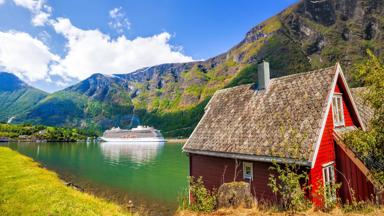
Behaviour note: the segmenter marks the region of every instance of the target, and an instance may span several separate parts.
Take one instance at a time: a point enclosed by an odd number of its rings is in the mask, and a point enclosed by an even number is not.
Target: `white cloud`
[[[48,24],[59,34],[63,35],[66,39],[66,53],[61,57],[51,52],[45,44],[50,40],[50,35],[44,31],[38,34],[36,38],[26,33],[13,31],[5,32],[0,32],[0,70],[5,70],[13,73],[25,80],[31,82],[36,82],[55,83],[56,86],[61,88],[75,81],[84,79],[95,73],[111,74],[120,73],[128,73],[141,68],[166,63],[188,62],[193,61],[192,57],[184,55],[181,46],[175,46],[170,43],[171,35],[166,32],[161,33],[148,37],[138,37],[133,39],[129,39],[122,35],[116,38],[112,38],[107,34],[103,33],[97,29],[86,30],[74,26],[68,18],[60,18],[54,19],[50,18],[52,10],[52,8],[46,4],[45,0],[13,0],[15,4],[30,10],[33,16],[32,21],[35,26]],[[120,7],[112,9],[109,13],[111,20],[111,26],[121,33],[125,30],[129,29],[130,25],[128,20]]]
[[[115,29],[119,34],[124,33],[125,30],[129,30],[131,26],[131,24],[125,14],[122,9],[122,7],[117,7],[119,8],[113,8],[113,9],[109,11],[110,21],[108,24],[111,28]]]
[[[32,20],[32,24],[36,26],[41,26],[45,25],[48,21],[52,11],[52,8],[46,4],[45,0],[13,0],[16,5],[19,6],[23,7],[29,10],[32,14],[33,15]]]
[[[69,19],[65,18],[59,18],[51,23],[56,32],[63,35],[68,41],[66,45],[68,52],[57,64],[52,67],[52,74],[60,75],[62,77],[82,79],[86,78],[94,73],[114,74],[115,73],[127,73],[143,67],[156,65],[164,63],[169,63],[193,61],[192,58],[181,53],[180,50],[175,50],[169,43],[171,36],[169,33],[165,32],[149,37],[140,37],[130,40],[123,36],[113,39],[98,30],[84,30],[73,26]]]
[[[41,26],[45,25],[45,24],[49,19],[50,14],[45,12],[40,12],[34,16],[32,20],[33,25],[37,26]]]
[[[5,1],[5,0],[0,0],[0,5],[6,2]]]
[[[50,64],[54,61],[58,61],[59,57],[51,53],[46,45],[39,40],[30,36],[29,34],[21,32],[14,32],[0,32],[0,68],[7,71],[11,72],[24,79],[31,82],[39,80],[46,79],[49,75],[49,70]]]

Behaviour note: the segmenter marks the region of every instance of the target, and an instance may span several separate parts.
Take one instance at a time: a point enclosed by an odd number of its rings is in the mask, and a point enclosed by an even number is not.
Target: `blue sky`
[[[86,1],[74,0],[0,0],[0,70],[14,73],[32,85],[50,92],[64,88],[85,78],[94,73],[127,73],[142,67],[171,62],[179,62],[206,59],[224,52],[241,41],[248,30],[257,24],[281,11],[297,1],[293,0],[238,0],[234,1],[212,0],[142,0],[138,1],[120,0],[90,0]]]

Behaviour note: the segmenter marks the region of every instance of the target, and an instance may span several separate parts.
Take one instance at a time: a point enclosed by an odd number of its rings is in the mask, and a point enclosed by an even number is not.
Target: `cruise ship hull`
[[[100,137],[101,140],[107,142],[117,142],[121,143],[132,142],[165,142],[165,139],[161,137],[155,137],[137,138],[114,138]]]

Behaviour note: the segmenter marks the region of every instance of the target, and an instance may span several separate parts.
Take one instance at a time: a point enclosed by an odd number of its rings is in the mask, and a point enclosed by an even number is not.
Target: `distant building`
[[[369,171],[369,166],[358,158],[341,140],[342,133],[359,128],[365,129],[365,124],[371,112],[364,113],[364,122],[360,114],[363,104],[359,97],[359,107],[357,107],[339,64],[328,68],[271,79],[269,75],[269,65],[266,61],[259,65],[258,76],[258,85],[254,84],[245,85],[217,91],[205,108],[205,114],[182,149],[189,155],[190,169],[190,175],[196,177],[202,176],[206,187],[210,189],[217,188],[225,182],[238,181],[248,181],[251,185],[251,191],[258,200],[274,200],[275,196],[268,185],[270,170],[273,161],[284,163],[299,163],[307,173],[312,188],[307,195],[317,204],[321,203],[314,195],[323,184],[343,183],[337,194],[328,193],[327,196],[339,196],[344,203],[352,198],[349,187],[353,189],[357,200],[368,200],[376,196],[374,187],[370,180]],[[300,154],[292,155],[283,145],[288,140],[302,139],[298,144]],[[377,198],[383,199],[379,194]]]

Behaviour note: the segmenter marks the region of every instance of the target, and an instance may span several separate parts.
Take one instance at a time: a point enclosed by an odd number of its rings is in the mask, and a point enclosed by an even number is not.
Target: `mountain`
[[[115,125],[120,125],[129,126],[132,119],[132,103],[127,93],[128,89],[128,85],[126,81],[118,77],[112,76],[107,76],[100,74],[95,74],[87,79],[75,85],[58,92],[51,94],[42,100],[30,111],[25,114],[24,118],[31,123],[48,125],[87,128],[99,131]]]
[[[48,94],[40,90],[34,88],[22,81],[16,76],[10,73],[0,72],[0,111],[0,121],[7,121],[9,118],[14,117],[17,119],[22,113],[26,112],[30,109]]]
[[[41,123],[88,127],[96,125],[102,129],[114,126],[129,127],[139,122],[152,125],[162,130],[168,136],[188,136],[202,116],[205,105],[216,90],[247,83],[257,82],[257,63],[262,60],[270,61],[271,68],[271,77],[277,77],[328,66],[340,61],[346,71],[347,77],[353,64],[362,60],[366,55],[365,50],[369,48],[378,56],[383,57],[384,36],[382,31],[384,27],[384,1],[377,0],[303,0],[251,29],[242,41],[225,53],[204,61],[176,64],[167,64],[141,69],[131,73],[111,76],[95,75],[76,85],[51,95],[42,101],[28,113],[28,119]]]

